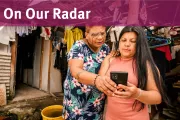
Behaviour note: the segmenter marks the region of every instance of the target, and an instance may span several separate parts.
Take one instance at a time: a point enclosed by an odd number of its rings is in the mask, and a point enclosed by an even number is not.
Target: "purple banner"
[[[144,26],[144,25],[149,26],[151,25],[156,26],[169,26],[180,25],[180,0],[0,0],[0,25],[19,25],[23,26],[26,25],[31,26],[29,25],[40,26],[55,26],[74,25],[78,26],[91,25],[125,25],[134,24]]]

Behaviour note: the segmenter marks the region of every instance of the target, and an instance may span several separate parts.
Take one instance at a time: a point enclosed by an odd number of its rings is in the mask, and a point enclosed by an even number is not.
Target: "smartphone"
[[[110,74],[111,81],[112,79],[116,84],[120,84],[127,85],[128,73],[129,72],[119,71],[111,71]]]

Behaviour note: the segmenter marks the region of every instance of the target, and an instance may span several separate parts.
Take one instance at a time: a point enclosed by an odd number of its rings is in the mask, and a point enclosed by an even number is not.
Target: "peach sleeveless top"
[[[140,106],[140,104],[137,104],[135,109],[133,111],[132,107],[135,100],[136,99],[124,99],[113,97],[107,97],[107,102],[105,116],[105,120],[150,120],[149,117],[148,108],[146,104],[145,107],[145,108],[140,111],[138,111]],[[138,82],[137,78],[133,71],[133,59],[129,59],[129,60],[122,59],[118,57],[119,58],[115,58],[111,61],[109,69],[106,74],[108,76],[110,76],[110,71],[124,71],[128,72],[128,82],[129,82],[137,86]]]

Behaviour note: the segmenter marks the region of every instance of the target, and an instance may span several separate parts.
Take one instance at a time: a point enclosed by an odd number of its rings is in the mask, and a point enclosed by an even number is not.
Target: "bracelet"
[[[95,79],[94,80],[94,85],[96,88],[96,81],[98,77],[99,76],[101,75],[96,75]]]
[[[137,97],[134,98],[137,99],[141,96],[142,92],[141,88],[140,90],[139,88],[139,93]]]

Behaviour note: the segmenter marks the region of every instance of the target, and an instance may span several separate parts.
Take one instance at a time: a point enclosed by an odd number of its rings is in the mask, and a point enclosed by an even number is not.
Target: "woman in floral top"
[[[77,41],[75,43],[72,47],[68,55],[68,70],[66,79],[64,83],[64,103],[63,101],[64,106],[63,115],[64,119],[69,120],[102,120],[102,114],[104,109],[105,95],[106,94],[111,96],[116,89],[116,84],[108,78],[104,76],[101,76],[97,75],[100,68],[102,62],[109,52],[109,47],[105,44],[104,44],[106,36],[105,29],[105,27],[101,26],[92,26],[90,27],[86,27],[86,39]]]

